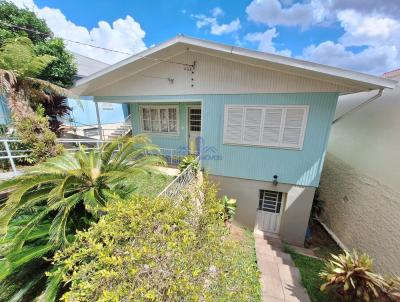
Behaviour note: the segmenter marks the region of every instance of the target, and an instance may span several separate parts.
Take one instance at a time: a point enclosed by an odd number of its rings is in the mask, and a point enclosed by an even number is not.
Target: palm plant
[[[131,138],[124,138],[106,144],[98,151],[92,151],[88,152],[83,148],[76,152],[52,158],[30,169],[23,175],[0,183],[0,193],[9,192],[8,198],[0,209],[0,233],[5,235],[0,241],[0,292],[6,293],[8,300],[23,296],[28,293],[32,295],[40,295],[41,301],[54,301],[60,288],[61,276],[53,273],[48,279],[44,272],[54,270],[49,262],[43,258],[52,256],[56,250],[62,249],[72,242],[76,231],[86,228],[91,221],[95,221],[102,213],[102,209],[108,200],[118,196],[124,198],[134,193],[136,180],[142,175],[156,170],[155,165],[165,164],[160,157],[145,155],[155,151],[156,147],[150,144],[148,139],[143,136],[136,136]]]

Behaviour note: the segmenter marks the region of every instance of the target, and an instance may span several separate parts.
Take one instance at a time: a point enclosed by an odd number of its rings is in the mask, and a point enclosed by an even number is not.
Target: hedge
[[[86,231],[78,233],[74,244],[62,252],[56,254],[54,262],[63,273],[63,279],[70,287],[62,298],[66,301],[250,301],[260,301],[259,275],[254,259],[254,242],[248,239],[241,242],[233,239],[220,217],[222,208],[216,197],[214,187],[205,191],[203,204],[200,210],[190,199],[174,205],[167,199],[150,199],[137,196],[130,200],[119,200],[110,203],[106,209],[106,215],[101,218],[99,222]]]

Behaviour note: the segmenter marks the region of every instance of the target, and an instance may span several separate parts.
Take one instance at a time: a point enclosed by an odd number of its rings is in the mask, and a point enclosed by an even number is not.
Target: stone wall
[[[325,201],[325,208],[322,219],[327,225],[348,248],[366,252],[375,259],[375,268],[383,274],[392,273],[400,274],[400,193],[386,186],[375,179],[360,173],[338,158],[328,153],[322,174],[320,183],[321,199]]]

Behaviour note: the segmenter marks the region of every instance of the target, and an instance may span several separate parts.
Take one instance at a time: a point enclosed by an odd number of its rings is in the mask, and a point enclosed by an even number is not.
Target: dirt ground
[[[321,225],[317,222],[314,222],[311,228],[312,232],[312,238],[309,242],[310,244],[309,248],[314,251],[315,255],[322,258],[328,258],[331,253],[336,254],[343,252],[341,249],[335,242]]]

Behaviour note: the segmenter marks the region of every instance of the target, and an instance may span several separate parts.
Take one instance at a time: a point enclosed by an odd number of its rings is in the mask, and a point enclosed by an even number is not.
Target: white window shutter
[[[274,147],[302,149],[308,115],[308,106],[304,105],[276,105],[256,106],[234,105],[228,105],[225,107],[224,126],[224,143]]]
[[[226,108],[225,117],[224,138],[224,142],[229,143],[237,143],[237,144],[241,143],[243,123],[243,120],[244,108],[238,107],[228,107]]]
[[[246,108],[245,111],[244,125],[243,140],[242,138],[243,143],[253,144],[257,145],[260,143],[261,127],[262,120],[263,116],[263,109],[257,108]]]
[[[265,108],[265,114],[263,126],[263,132],[261,142],[263,145],[274,146],[279,146],[280,138],[281,127],[283,114],[284,109],[280,108]]]
[[[282,142],[281,145],[285,147],[301,148],[304,134],[307,115],[307,108],[287,108],[286,111],[285,120],[283,128]]]

